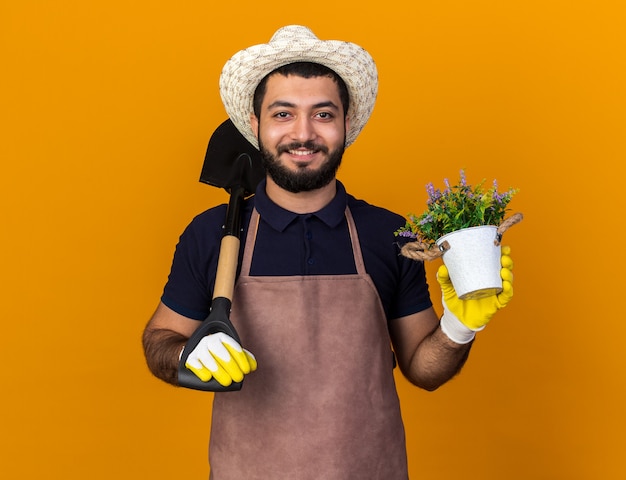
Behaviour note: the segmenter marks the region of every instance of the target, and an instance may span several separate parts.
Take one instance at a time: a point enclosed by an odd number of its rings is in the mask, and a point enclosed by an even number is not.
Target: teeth
[[[314,153],[314,151],[310,150],[290,150],[289,153],[293,155],[301,156],[310,155]]]

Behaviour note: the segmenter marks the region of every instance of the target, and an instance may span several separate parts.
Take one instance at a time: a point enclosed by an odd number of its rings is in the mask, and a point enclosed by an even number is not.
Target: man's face
[[[251,120],[253,131],[257,132],[261,154],[268,174],[279,187],[294,193],[314,190],[324,187],[333,180],[340,165],[344,149],[347,124],[339,95],[337,84],[329,77],[304,78],[292,75],[286,76],[275,74],[268,78],[266,92],[261,107],[260,120],[253,116]]]

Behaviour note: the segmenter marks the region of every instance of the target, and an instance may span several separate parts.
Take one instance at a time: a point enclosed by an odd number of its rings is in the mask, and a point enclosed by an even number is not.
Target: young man
[[[223,333],[206,337],[189,356],[186,366],[205,382],[213,378],[223,385],[246,378],[242,391],[215,394],[210,445],[211,476],[215,479],[407,479],[407,465],[403,426],[393,377],[394,355],[403,374],[418,387],[432,391],[453,377],[465,363],[474,336],[512,297],[511,261],[506,249],[503,258],[503,293],[481,300],[459,301],[442,266],[437,276],[444,292],[444,314],[440,319],[432,309],[423,264],[401,257],[393,232],[405,223],[403,217],[351,197],[335,177],[344,149],[356,139],[373,109],[377,91],[377,67],[367,52],[352,43],[319,40],[306,27],[292,26],[279,29],[267,45],[258,45],[237,53],[224,67],[219,85],[227,113],[242,134],[261,151],[267,175],[252,198],[245,202],[240,270],[233,299],[231,318],[241,338],[242,346]],[[209,312],[225,206],[219,206],[196,217],[181,236],[162,300],[143,334],[147,363],[157,377],[176,385],[179,356],[187,340]]]

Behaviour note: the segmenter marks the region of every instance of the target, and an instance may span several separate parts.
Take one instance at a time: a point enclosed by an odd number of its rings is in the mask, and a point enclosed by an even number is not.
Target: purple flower
[[[426,185],[426,188],[428,196],[427,204],[431,204],[435,203],[441,198],[442,194],[438,189],[435,189],[434,184],[430,183]]]
[[[432,216],[433,215],[428,214],[418,223],[421,225],[425,225],[433,221],[434,220]]]

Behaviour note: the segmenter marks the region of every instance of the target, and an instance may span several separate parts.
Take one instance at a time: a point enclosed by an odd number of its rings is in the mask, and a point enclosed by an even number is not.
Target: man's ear
[[[258,126],[259,124],[258,119],[254,113],[250,113],[250,122],[251,128],[254,134],[258,141]]]

